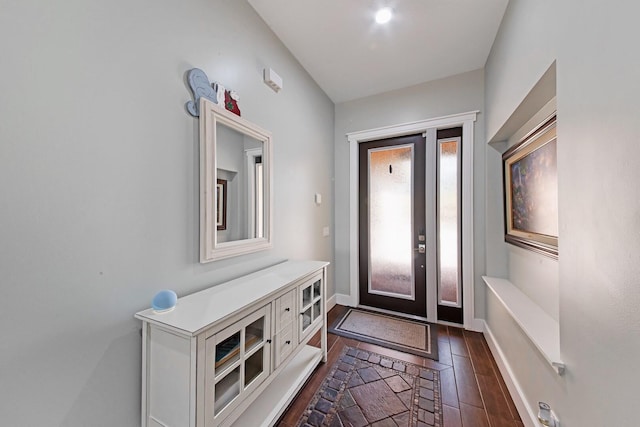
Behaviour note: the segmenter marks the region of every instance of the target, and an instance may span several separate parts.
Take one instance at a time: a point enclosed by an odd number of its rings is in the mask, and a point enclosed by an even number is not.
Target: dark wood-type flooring
[[[418,365],[438,370],[440,374],[443,409],[444,427],[524,427],[483,335],[458,328],[438,325],[438,338],[439,362],[429,359],[334,335],[328,333],[328,362],[320,365],[280,420],[278,427],[294,427],[327,374],[345,346],[349,346],[374,352]],[[331,325],[336,318],[343,314],[347,307],[336,305],[328,314],[328,325]],[[312,339],[311,344],[319,346],[319,334]]]

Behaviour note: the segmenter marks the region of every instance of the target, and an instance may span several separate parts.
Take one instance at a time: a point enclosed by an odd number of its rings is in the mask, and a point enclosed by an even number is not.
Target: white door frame
[[[457,114],[414,122],[349,133],[346,135],[350,146],[349,209],[350,273],[350,298],[349,305],[357,306],[359,301],[358,244],[359,240],[358,231],[358,199],[359,195],[358,180],[359,169],[358,158],[358,143],[416,133],[430,133],[434,130],[462,126],[463,130],[462,143],[462,265],[464,328],[469,329],[474,329],[473,324],[475,316],[474,309],[474,269],[473,246],[473,182],[474,126],[478,111],[472,111],[465,113]],[[427,320],[431,322],[437,322],[437,300],[434,286],[427,286]]]

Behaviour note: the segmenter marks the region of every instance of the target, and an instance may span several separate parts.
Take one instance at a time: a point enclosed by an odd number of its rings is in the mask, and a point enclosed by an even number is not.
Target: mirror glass
[[[217,159],[216,172],[217,196],[218,200],[216,216],[217,243],[258,238],[264,237],[264,209],[263,205],[264,197],[263,142],[251,136],[244,134],[221,123],[217,123],[216,132],[216,141]]]
[[[270,201],[271,187],[271,133],[201,97],[200,135],[201,155],[201,263],[271,248],[271,206]]]

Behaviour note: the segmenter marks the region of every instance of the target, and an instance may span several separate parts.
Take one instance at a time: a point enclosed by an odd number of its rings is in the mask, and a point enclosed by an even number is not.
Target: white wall
[[[567,427],[590,425],[638,426],[638,397],[640,346],[640,199],[638,195],[640,147],[637,140],[640,133],[640,52],[637,48],[640,31],[637,22],[640,5],[634,2],[621,2],[614,7],[595,1],[570,0],[560,6],[559,13],[564,22],[571,22],[571,31],[563,31],[558,41],[558,96],[559,116],[562,121],[558,128],[558,140],[560,231],[562,235],[562,256],[560,266],[560,307],[562,355],[570,370],[566,380],[566,402],[562,407]]]
[[[138,426],[140,421],[141,327],[132,314],[150,306],[152,296],[160,289],[171,288],[184,295],[287,258],[332,259],[331,240],[321,237],[322,226],[332,225],[332,199],[334,106],[244,0],[197,0],[188,2],[71,0],[60,2],[34,0],[2,2],[0,17],[0,207],[0,424],[10,426]],[[239,92],[243,117],[274,133],[275,248],[270,251],[204,265],[198,264],[198,124],[183,108],[190,96],[184,73],[192,67],[202,68],[210,77]],[[264,66],[273,67],[285,79],[285,89],[277,95],[261,82]],[[315,192],[323,193],[323,204],[317,207],[312,200]]]
[[[455,76],[336,105],[335,122],[335,270],[336,293],[349,295],[349,176],[349,145],[346,138],[347,133],[427,119],[476,110],[483,110],[484,94],[484,74],[482,69]],[[476,310],[480,310],[480,316],[484,309],[484,289],[478,285],[481,281],[480,277],[484,272],[484,167],[485,143],[484,118],[481,112],[475,125],[474,181],[474,261],[476,272]]]
[[[487,296],[487,321],[512,368],[527,403],[532,406],[539,400],[548,401],[559,416],[563,427],[606,426],[629,427],[637,425],[637,385],[640,379],[637,363],[640,358],[640,301],[638,250],[640,243],[640,199],[636,196],[640,173],[637,163],[640,153],[637,137],[639,132],[640,58],[636,43],[640,34],[634,18],[640,10],[636,3],[626,2],[613,7],[594,1],[587,2],[572,0],[557,4],[546,1],[523,0],[510,3],[486,68],[486,100],[488,139],[502,127],[553,60],[557,60],[558,150],[560,243],[558,304],[561,356],[567,367],[564,376],[555,375],[493,297]],[[487,216],[499,209],[493,196],[487,192]],[[543,275],[550,271],[543,264]],[[488,169],[488,176],[497,177]]]
[[[509,118],[556,58],[556,47],[557,17],[555,13],[556,3],[550,0],[531,1],[527,0],[516,0],[509,2],[485,67],[486,75],[486,118],[487,140],[491,140]]]

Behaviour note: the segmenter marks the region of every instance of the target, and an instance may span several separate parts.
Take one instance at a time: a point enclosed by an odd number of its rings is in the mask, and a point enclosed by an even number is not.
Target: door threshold
[[[381,313],[409,319],[432,323],[425,317],[403,313],[385,309],[363,305],[358,304],[356,308],[361,308],[366,310],[373,311]]]
[[[438,319],[437,324],[445,326],[450,326],[465,329],[464,325],[459,323],[452,322],[443,320],[439,320]]]

